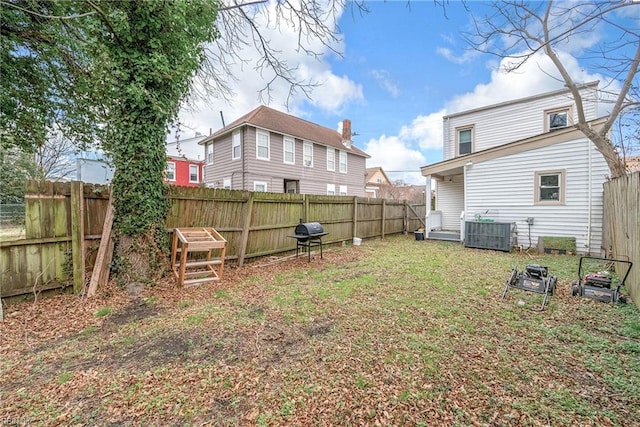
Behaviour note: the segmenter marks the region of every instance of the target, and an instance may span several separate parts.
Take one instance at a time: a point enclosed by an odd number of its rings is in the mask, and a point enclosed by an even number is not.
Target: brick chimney
[[[352,134],[351,129],[351,122],[348,118],[343,120],[342,133],[342,141],[343,145],[347,148],[351,148],[351,138]]]

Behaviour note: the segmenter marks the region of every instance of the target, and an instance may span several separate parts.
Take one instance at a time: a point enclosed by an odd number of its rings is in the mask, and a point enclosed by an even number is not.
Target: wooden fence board
[[[383,230],[385,234],[407,232],[406,225],[420,222],[407,217],[405,202],[355,197],[315,195],[261,193],[233,190],[201,188],[171,187],[167,189],[169,205],[166,225],[169,233],[173,228],[194,227],[213,227],[227,240],[226,258],[243,263],[246,259],[295,250],[296,242],[290,236],[301,219],[305,222],[319,221],[329,234],[322,240],[326,243],[351,242],[353,237],[368,238],[381,237]],[[68,266],[79,248],[72,249],[72,220],[71,185],[67,183],[37,183],[30,184],[26,202],[30,233],[34,239],[0,243],[0,296],[15,295],[24,292],[30,293],[36,279],[41,286],[68,285],[74,277],[91,274],[97,254],[109,200],[109,187],[83,184],[81,202],[75,203],[76,211],[74,217],[83,217],[83,249],[85,268],[71,275]],[[415,211],[425,206],[414,206]]]

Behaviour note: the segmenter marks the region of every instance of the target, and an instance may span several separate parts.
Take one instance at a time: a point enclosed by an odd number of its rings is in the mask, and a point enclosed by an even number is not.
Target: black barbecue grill
[[[321,260],[323,256],[322,249],[322,237],[328,234],[320,223],[316,222],[303,223],[301,219],[299,224],[295,228],[294,235],[288,236],[296,239],[297,243],[296,248],[296,258],[301,250],[307,249],[308,259],[310,261],[311,248],[319,245]]]

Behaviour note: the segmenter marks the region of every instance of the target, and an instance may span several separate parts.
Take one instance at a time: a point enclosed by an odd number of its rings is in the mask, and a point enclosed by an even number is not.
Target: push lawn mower
[[[628,276],[632,266],[632,262],[627,260],[612,259],[588,256],[584,256],[580,258],[578,270],[578,279],[572,283],[572,295],[588,298],[607,303],[616,303],[614,302],[626,303],[626,297],[620,291],[624,284]],[[623,273],[615,271],[616,263],[626,264],[628,266],[621,282],[618,278],[617,273]],[[590,269],[586,267],[587,260],[595,260],[600,270],[596,272],[589,272]]]
[[[509,278],[506,282],[502,295],[502,299],[504,299],[509,289],[514,288],[544,295],[540,311],[544,310],[549,295],[553,294],[557,280],[555,276],[549,276],[547,267],[534,264],[526,265],[525,271],[520,272],[514,267]]]

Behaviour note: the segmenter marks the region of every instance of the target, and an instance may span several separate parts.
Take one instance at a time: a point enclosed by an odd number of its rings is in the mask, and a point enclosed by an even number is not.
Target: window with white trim
[[[223,178],[223,189],[231,189],[231,178]]]
[[[335,188],[335,184],[327,184],[327,195],[335,195],[336,193]]]
[[[535,204],[564,204],[565,198],[564,190],[565,188],[564,171],[542,171],[540,172],[536,172],[535,177],[536,186],[535,191]]]
[[[232,158],[233,160],[240,159],[241,157],[241,134],[239,130],[232,133]]]
[[[306,167],[313,167],[313,143],[309,142],[304,142],[303,147],[303,165]]]
[[[257,192],[266,192],[267,190],[267,184],[266,182],[254,181],[254,191]]]
[[[176,181],[176,166],[175,162],[167,162],[167,163],[164,175],[166,180],[171,181]]]
[[[565,107],[552,110],[545,111],[545,123],[546,131],[551,131],[560,129],[568,127],[570,124],[570,107]]]
[[[268,132],[258,130],[256,133],[256,159],[269,160],[270,158],[270,136]]]
[[[293,138],[284,136],[283,141],[283,162],[287,164],[295,164],[295,141]]]
[[[208,165],[214,164],[214,143],[210,143],[206,145],[206,160]]]
[[[340,185],[339,188],[339,195],[343,196],[347,195],[347,186],[345,185]]]
[[[189,165],[189,182],[192,183],[199,183],[199,166],[197,165]]]
[[[333,148],[328,147],[326,148],[327,160],[327,170],[330,171],[335,171],[335,149]]]
[[[460,156],[472,153],[473,149],[473,137],[474,129],[472,125],[471,127],[467,127],[461,128],[456,129],[457,151],[457,155]]]
[[[347,152],[343,151],[339,151],[339,163],[340,173],[347,173]]]

